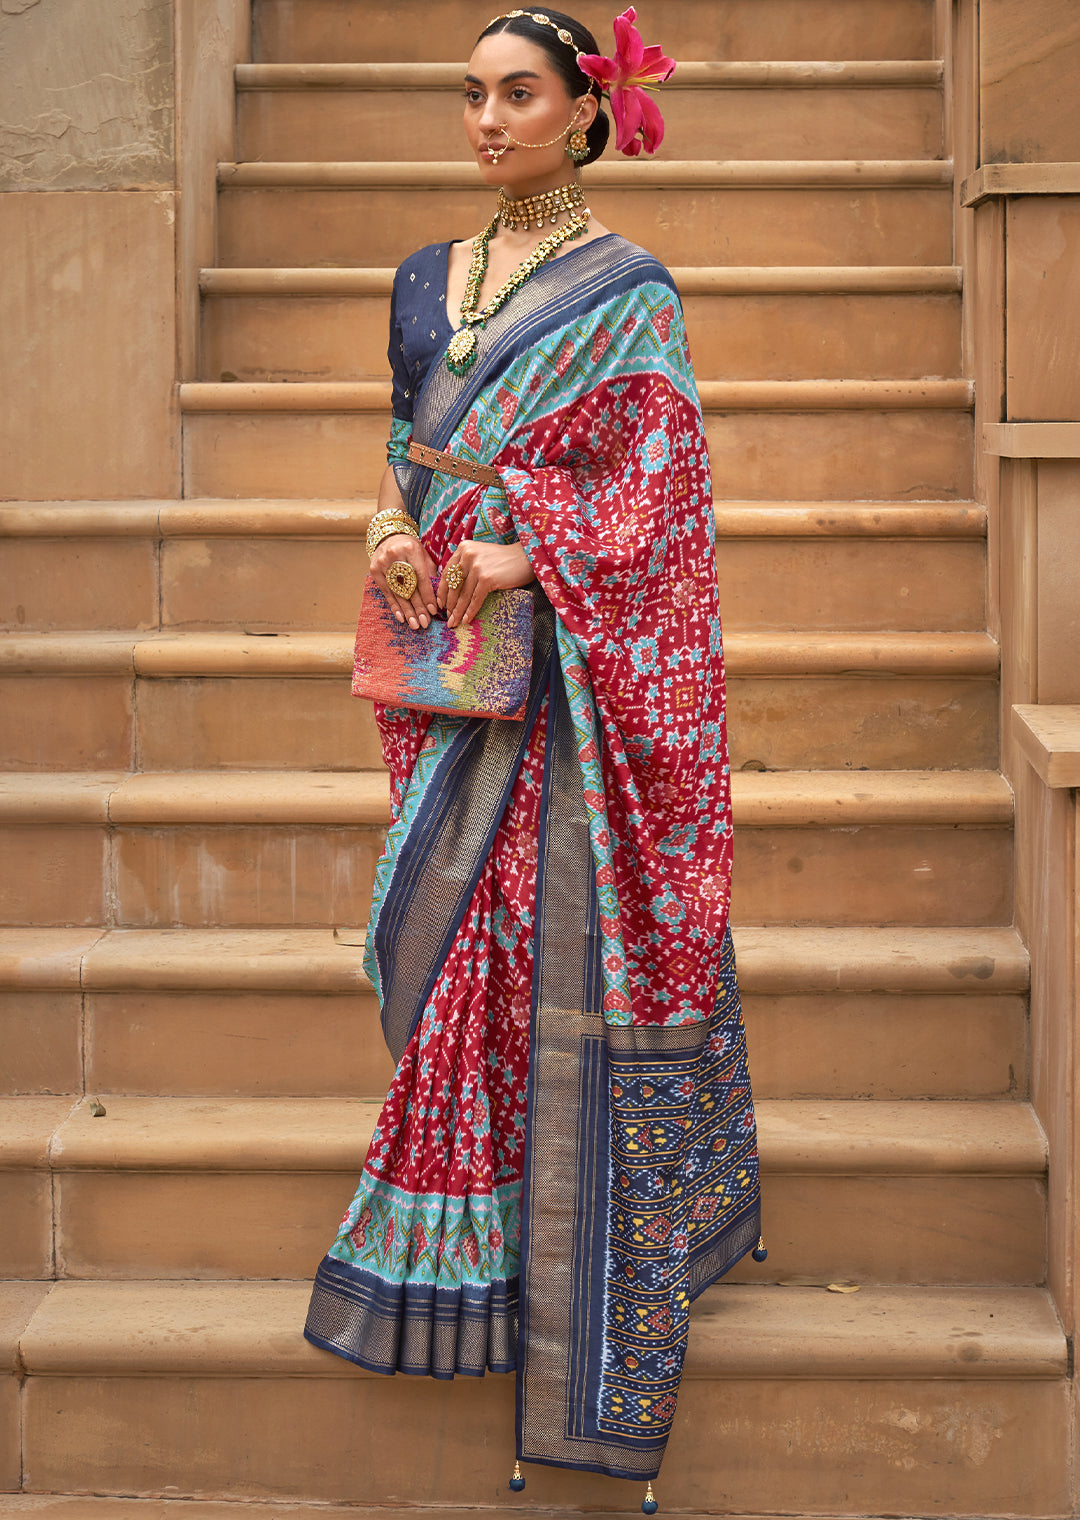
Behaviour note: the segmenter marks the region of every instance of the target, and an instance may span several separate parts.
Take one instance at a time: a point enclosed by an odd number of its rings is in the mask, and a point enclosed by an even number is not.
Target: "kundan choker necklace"
[[[450,340],[446,350],[446,365],[450,373],[460,376],[465,374],[475,361],[478,343],[478,333],[486,323],[541,265],[553,257],[563,243],[587,232],[590,212],[587,206],[573,211],[565,224],[545,237],[490,300],[483,311],[478,310],[479,293],[488,267],[488,244],[501,222],[500,211],[475,239],[469,273],[461,309],[461,327]]]
[[[584,206],[585,194],[581,184],[570,183],[549,191],[515,200],[508,198],[500,187],[498,191],[498,214],[504,228],[511,231],[528,230],[533,224],[538,228],[547,220],[554,226],[561,211],[572,212]]]

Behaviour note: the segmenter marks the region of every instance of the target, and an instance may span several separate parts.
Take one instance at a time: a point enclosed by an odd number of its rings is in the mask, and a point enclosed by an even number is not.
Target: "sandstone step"
[[[586,173],[589,206],[601,223],[653,251],[666,265],[947,264],[952,261],[950,160],[777,160],[672,160],[662,163],[598,163]],[[218,257],[223,266],[393,266],[432,238],[432,228],[443,238],[471,237],[491,216],[490,196],[470,163],[252,162],[219,164]],[[421,191],[415,211],[401,196]]]
[[[669,269],[684,300],[707,295],[862,293],[949,293],[962,291],[963,271],[958,265],[823,265],[673,266]],[[202,296],[365,296],[389,298],[395,268],[298,266],[292,268],[211,266],[200,270],[199,285]]]
[[[38,1517],[42,1520],[332,1520],[339,1516],[349,1520],[416,1520],[416,1508],[371,1507],[360,1505],[297,1504],[286,1501],[249,1503],[153,1499],[138,1499],[94,1496],[4,1493],[5,1517]],[[423,1520],[460,1520],[460,1510],[424,1506]],[[555,1520],[578,1516],[580,1510],[567,1508],[545,1510]],[[641,1508],[630,1511],[604,1511],[615,1520],[636,1520]],[[680,1511],[683,1520],[711,1520],[704,1512]],[[491,1510],[472,1506],[473,1514],[491,1514]],[[732,1520],[751,1520],[751,1517],[732,1517]]]
[[[359,520],[348,536],[333,537],[323,526],[304,539],[277,534],[173,538],[9,538],[0,557],[0,627],[41,631],[116,629],[270,633],[330,631],[345,627],[358,613],[368,564]],[[985,545],[981,539],[905,538],[762,532],[748,513],[746,536],[736,536],[737,523],[719,524],[717,567],[724,624],[727,630],[964,631],[985,627]],[[100,589],[118,577],[125,594],[103,598]]]
[[[389,819],[389,786],[384,773],[262,772],[240,774],[217,771],[115,775],[32,773],[0,776],[0,843],[9,865],[0,877],[0,920],[13,925],[98,923],[111,913],[117,926],[274,924],[319,925],[365,916],[375,867]],[[999,924],[1011,914],[1012,794],[998,773],[823,772],[735,775],[732,785],[734,820],[740,832],[740,869],[732,895],[735,922],[935,923],[943,914],[957,924]]]
[[[238,1099],[113,1097],[96,1118],[87,1098],[72,1109],[68,1099],[0,1098],[0,1183],[10,1195],[17,1227],[0,1251],[3,1275],[91,1278],[288,1278],[312,1274],[355,1190],[381,1102],[350,1099]],[[1029,1106],[1021,1103],[770,1102],[757,1101],[770,1265],[741,1264],[733,1281],[783,1280],[795,1274],[873,1282],[1020,1284],[1041,1282],[1045,1273],[1045,1138]],[[24,1258],[30,1241],[40,1242],[40,1259],[28,1273]]]
[[[149,634],[0,634],[0,769],[89,770],[251,768],[361,769],[379,765],[381,752],[370,706],[348,698],[353,637],[346,633],[249,637],[225,633]],[[985,633],[786,634],[753,632],[726,636],[733,765],[782,769],[984,769],[997,765],[997,647]]]
[[[302,1341],[308,1283],[64,1283],[55,1284],[41,1303],[9,1312],[7,1339],[24,1370],[22,1456],[26,1490],[130,1495],[172,1493],[195,1498],[284,1499],[505,1506],[514,1386],[508,1376],[458,1381],[450,1388],[425,1381],[380,1381]],[[1068,1426],[1065,1341],[1048,1297],[1039,1289],[866,1288],[851,1296],[801,1288],[729,1285],[704,1295],[696,1310],[679,1413],[659,1490],[664,1507],[750,1512],[1039,1515],[1068,1512],[1063,1483]],[[608,1510],[631,1503],[629,1487],[589,1475],[532,1467],[514,1509],[567,1504]],[[388,1439],[389,1432],[420,1428],[424,1441]],[[866,1456],[857,1464],[847,1459],[853,1441]],[[810,1452],[821,1475],[808,1487]]]
[[[666,135],[656,159],[677,158],[690,149],[703,157],[745,158],[938,157],[942,152],[941,64],[937,60],[867,61],[843,63],[701,63],[682,60],[662,93]],[[240,64],[236,69],[238,158],[245,160],[405,160],[446,155],[461,161],[470,157],[461,123],[461,93],[466,64],[462,63]]]
[[[360,964],[362,937],[357,932],[295,929],[80,930],[0,929],[0,1041],[5,1051],[2,1091],[231,1096],[382,1096],[393,1069],[379,1030],[377,1006]],[[755,1090],[762,1098],[1021,1098],[1027,1092],[1026,952],[1012,929],[771,929],[735,927],[742,1000],[752,1049]]]
[[[356,615],[366,564],[362,542],[371,502],[235,502],[210,499],[155,503],[21,503],[0,506],[0,628],[32,631],[132,629],[292,632],[342,628]],[[972,504],[764,503],[719,503],[715,512],[721,604],[726,629],[961,631],[984,627],[985,512]],[[116,593],[102,597],[101,584],[116,584]]]
[[[807,7],[801,0],[756,0],[752,6],[725,0],[681,0],[654,13],[654,29],[641,21],[650,42],[659,38],[670,57],[746,61],[757,67],[760,60],[927,60],[933,51],[933,7],[929,0],[831,0],[828,6]],[[455,62],[464,55],[487,18],[471,14],[463,19],[457,0],[427,0],[423,7],[413,3],[358,8],[354,0],[308,0],[300,7],[291,0],[257,0],[253,8],[253,57],[262,62],[399,62],[408,57]],[[574,14],[595,33],[601,52],[609,52],[612,43],[611,11],[593,0],[582,0]]]
[[[804,393],[816,409],[790,412],[781,402],[797,400],[793,393],[753,398],[767,403],[762,410],[708,411],[704,420],[717,498],[770,500],[797,497],[823,500],[970,499],[972,484],[972,425],[967,409],[873,409],[871,392],[858,410],[818,409],[826,393]],[[229,412],[188,412],[184,419],[185,476],[194,495],[241,497],[273,495],[312,498],[370,494],[385,467],[386,414],[336,409],[295,411],[242,410],[241,386],[230,386]]]
[[[684,296],[686,323],[696,373],[700,380],[749,380],[914,378],[956,375],[960,369],[960,298],[958,293],[816,292],[710,293]],[[204,296],[200,368],[203,380],[302,382],[369,379],[386,373],[387,303],[382,294],[245,294]]]

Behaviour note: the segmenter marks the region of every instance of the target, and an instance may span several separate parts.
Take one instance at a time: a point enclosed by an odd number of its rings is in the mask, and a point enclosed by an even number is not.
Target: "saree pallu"
[[[657,1475],[676,1406],[693,1299],[757,1243],[760,1227],[756,1131],[728,917],[732,851],[723,669],[707,450],[678,298],[666,269],[622,239],[609,234],[543,267],[485,327],[475,368],[462,378],[433,363],[412,417],[395,422],[398,483],[440,567],[464,538],[521,542],[535,573],[536,630],[528,711],[523,721],[454,719],[387,710],[380,717],[395,814],[377,871],[365,963],[379,996],[385,1037],[399,1067],[370,1146],[361,1186],[316,1277],[305,1334],[315,1343],[376,1371],[436,1375],[516,1372],[518,1458],[646,1480]],[[400,460],[408,433],[418,441],[496,467],[502,487],[479,487]]]

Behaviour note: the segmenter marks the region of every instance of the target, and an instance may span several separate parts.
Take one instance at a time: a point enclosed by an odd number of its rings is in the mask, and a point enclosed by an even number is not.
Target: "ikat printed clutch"
[[[470,717],[519,719],[525,715],[531,674],[533,627],[533,594],[528,588],[490,592],[477,616],[469,625],[450,628],[442,616],[417,631],[398,621],[370,573],[366,581],[355,643],[352,694],[388,705]]]

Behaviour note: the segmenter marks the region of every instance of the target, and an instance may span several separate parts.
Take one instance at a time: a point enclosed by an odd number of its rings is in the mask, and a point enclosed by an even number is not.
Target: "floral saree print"
[[[656,1477],[676,1408],[692,1300],[759,1242],[757,1137],[728,919],[732,847],[723,668],[707,449],[678,297],[665,268],[617,235],[608,233],[548,264],[483,329],[477,362],[464,378],[446,369],[445,244],[420,251],[397,272],[392,320],[395,409],[391,454],[402,493],[438,566],[467,538],[521,542],[534,569],[535,633],[528,713],[515,722],[378,709],[394,815],[377,873],[365,958],[397,1069],[372,1138],[358,1191],[318,1272],[305,1333],[312,1342],[379,1373],[516,1375],[518,1458],[641,1480]],[[405,461],[409,438],[497,468],[502,488],[477,485]]]

